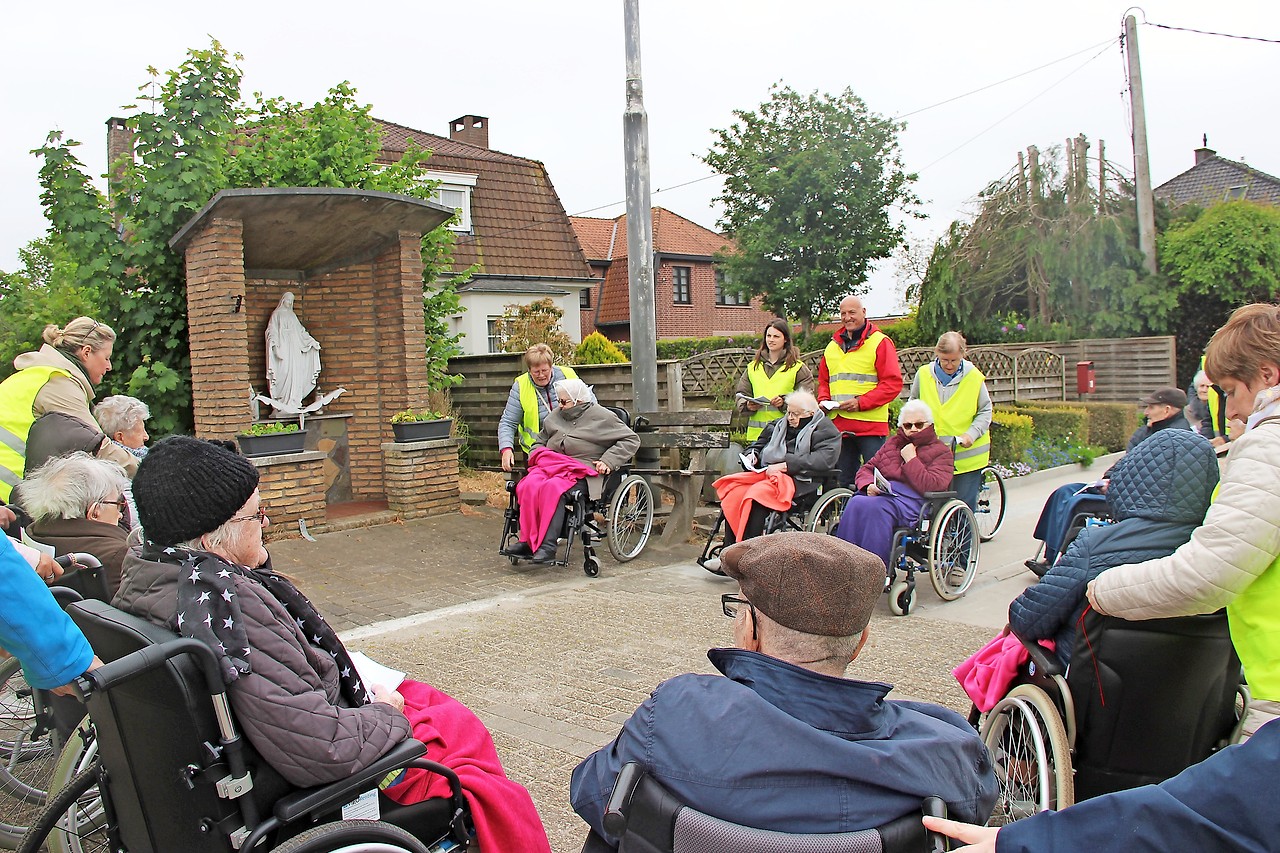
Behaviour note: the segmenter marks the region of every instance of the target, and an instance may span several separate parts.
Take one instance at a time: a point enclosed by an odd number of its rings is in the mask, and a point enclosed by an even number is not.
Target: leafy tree
[[[891,207],[914,215],[918,200],[909,187],[917,178],[903,169],[897,135],[904,125],[873,113],[849,88],[837,96],[815,93],[804,95],[777,83],[770,90],[770,98],[755,111],[735,110],[736,121],[727,128],[713,131],[717,140],[702,160],[724,176],[724,215],[719,223],[734,239],[737,251],[719,259],[726,271],[726,286],[746,296],[759,295],[774,314],[798,318],[806,331],[815,320],[831,314],[842,296],[867,292],[866,274],[872,261],[888,256],[901,241],[905,227],[890,220]]]
[[[1067,151],[1054,146],[1043,155],[1032,147],[1026,164],[987,186],[980,195],[982,209],[972,221],[956,221],[935,245],[919,293],[918,324],[929,335],[960,328],[974,344],[987,340],[994,330],[1017,316],[1055,338],[1069,332],[1102,336],[1164,333],[1178,304],[1163,279],[1144,274],[1137,246],[1132,186],[1110,175],[1102,190],[1088,176],[1087,143],[1080,136]]]
[[[168,245],[167,240],[219,190],[232,187],[325,186],[376,189],[428,199],[435,186],[419,179],[418,167],[427,153],[411,149],[397,165],[375,165],[380,142],[368,106],[357,105],[349,83],[336,85],[322,102],[310,107],[258,96],[253,108],[241,102],[239,56],[230,56],[216,40],[205,50],[190,50],[183,64],[162,78],[154,68],[140,101],[149,106],[127,119],[135,141],[132,153],[110,167],[120,180],[110,204],[95,190],[71,151],[76,144],[53,132],[40,150],[42,201],[54,235],[64,242],[81,286],[96,285],[102,303],[97,315],[111,320],[119,335],[117,384],[123,387],[151,387],[159,400],[142,395],[157,416],[173,415],[175,429],[191,424],[184,263]],[[434,284],[448,269],[452,235],[445,227],[423,237],[424,282]],[[429,340],[428,374],[440,382],[447,368],[448,346],[457,340],[436,325]],[[444,306],[423,305],[428,320],[442,320],[444,310],[456,310],[445,286]]]
[[[40,348],[44,326],[51,322],[61,325],[78,316],[106,317],[98,311],[102,302],[98,288],[94,283],[81,284],[78,279],[76,266],[63,243],[54,236],[33,240],[18,253],[23,267],[12,273],[0,272],[0,315],[5,321],[0,327],[0,379],[12,374],[12,361],[18,354]]]
[[[574,364],[575,346],[569,336],[559,327],[563,312],[549,296],[528,304],[509,304],[504,307],[504,313],[496,322],[497,335],[503,351],[524,353],[533,344],[544,343],[550,347],[558,364]]]

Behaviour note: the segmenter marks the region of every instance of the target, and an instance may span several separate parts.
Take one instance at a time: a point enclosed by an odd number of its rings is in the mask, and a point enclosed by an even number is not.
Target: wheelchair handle
[[[625,832],[628,819],[626,813],[635,790],[645,773],[644,768],[637,762],[627,762],[620,770],[603,815],[602,822],[605,829],[610,835],[621,837]]]
[[[213,651],[201,641],[191,638],[180,637],[158,644],[147,646],[86,673],[79,681],[87,682],[87,687],[81,686],[82,691],[87,694],[96,690],[106,690],[160,666],[168,660],[183,654],[192,654],[202,671],[209,694],[215,697],[225,693],[225,685],[222,678],[220,665]]]
[[[92,554],[81,552],[73,552],[55,558],[55,562],[63,568],[68,569],[84,568],[93,569],[102,568],[102,563]]]

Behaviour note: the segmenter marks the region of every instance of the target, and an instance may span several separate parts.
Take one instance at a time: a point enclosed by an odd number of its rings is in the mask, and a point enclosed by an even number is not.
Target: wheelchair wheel
[[[892,615],[901,616],[909,615],[916,602],[916,591],[914,584],[910,584],[906,581],[896,581],[888,590],[888,605]]]
[[[639,475],[629,475],[619,485],[610,501],[607,543],[610,551],[618,562],[627,562],[640,555],[649,540],[654,514],[653,496],[648,483]]]
[[[33,689],[26,683],[19,661],[10,656],[0,663],[0,848],[13,849],[21,842],[29,824],[35,819],[45,802],[48,785],[57,757],[57,743],[50,712],[38,710]]]
[[[1069,745],[1061,716],[1047,693],[1034,685],[1018,685],[988,713],[981,729],[981,737],[992,758],[999,790],[995,807],[988,826],[999,826],[1047,810],[1058,810],[1074,804],[1074,792]]]
[[[102,815],[101,800],[97,793],[100,767],[97,761],[93,761],[50,797],[44,810],[33,823],[18,849],[18,853],[37,853],[48,840],[50,850],[110,851],[111,847]],[[60,835],[75,842],[76,847],[57,847],[54,843],[55,836]]]
[[[805,518],[804,525],[804,531],[826,534],[834,534],[845,506],[853,494],[851,490],[844,488],[835,488],[824,492],[817,500]]]
[[[963,501],[951,500],[945,504],[930,524],[929,555],[929,577],[938,595],[945,600],[953,600],[963,595],[972,582],[976,572],[979,554],[979,537],[973,513]]]
[[[428,853],[428,848],[407,831],[384,821],[355,820],[326,823],[303,832],[273,849],[272,853]]]
[[[1002,478],[994,467],[988,466],[982,470],[982,480],[978,497],[976,515],[981,541],[985,542],[994,538],[1002,524],[1005,512],[1006,489]]]
[[[49,853],[86,853],[110,850],[106,827],[106,815],[98,789],[94,786],[87,790],[65,809],[62,817],[50,832],[47,839]],[[95,767],[98,752],[96,739],[87,718],[77,726],[62,751],[50,781],[50,791],[55,794],[71,784],[72,780],[91,767]]]

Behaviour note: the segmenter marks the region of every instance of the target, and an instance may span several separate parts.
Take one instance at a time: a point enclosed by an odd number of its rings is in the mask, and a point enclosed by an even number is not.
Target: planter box
[[[394,436],[397,443],[407,443],[420,441],[444,439],[449,438],[451,432],[452,418],[445,418],[436,420],[399,423],[392,423]]]
[[[241,450],[246,457],[262,457],[298,453],[303,452],[306,436],[305,431],[299,430],[291,432],[260,435],[251,435],[239,434],[237,438]]]

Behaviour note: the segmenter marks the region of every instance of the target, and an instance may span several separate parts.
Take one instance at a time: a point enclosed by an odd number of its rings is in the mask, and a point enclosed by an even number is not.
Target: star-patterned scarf
[[[252,653],[243,624],[233,578],[237,574],[261,585],[281,603],[296,623],[305,641],[330,655],[338,669],[341,694],[352,707],[359,707],[371,701],[373,695],[365,688],[345,647],[314,605],[288,580],[268,568],[254,570],[236,565],[212,553],[179,547],[159,548],[148,543],[143,558],[180,566],[176,628],[181,635],[199,640],[217,652],[225,682],[229,683],[252,671]]]

